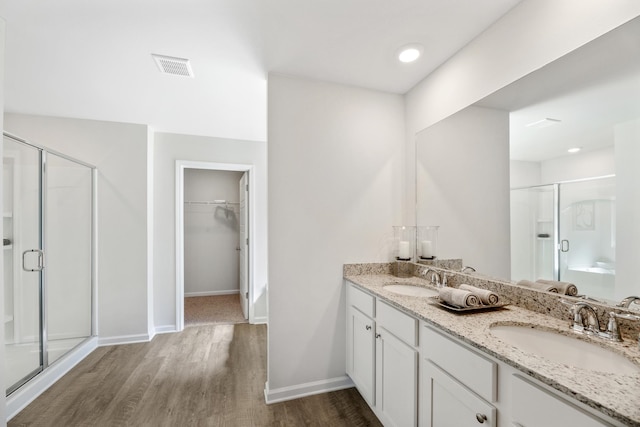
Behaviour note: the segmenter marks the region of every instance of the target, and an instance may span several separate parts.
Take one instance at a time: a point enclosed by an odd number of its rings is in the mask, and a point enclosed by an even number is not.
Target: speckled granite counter
[[[431,287],[426,280],[416,277],[399,278],[387,272],[372,274],[370,269],[364,267],[347,273],[345,279],[362,289],[378,297],[405,312],[434,326],[533,377],[563,393],[629,426],[640,426],[640,373],[629,375],[615,375],[610,373],[594,372],[551,362],[535,355],[526,353],[501,341],[490,333],[490,325],[495,324],[533,324],[541,328],[555,331],[577,338],[584,339],[624,355],[640,366],[640,351],[636,340],[626,340],[622,343],[609,343],[597,338],[583,337],[573,333],[569,330],[567,322],[550,316],[541,314],[513,305],[495,310],[461,314],[449,311],[434,304],[427,298],[402,296],[385,290],[384,285],[391,283],[408,283]]]

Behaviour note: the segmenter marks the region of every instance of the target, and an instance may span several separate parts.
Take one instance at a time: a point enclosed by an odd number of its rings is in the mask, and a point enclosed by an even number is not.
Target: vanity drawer
[[[497,401],[497,364],[472,350],[452,340],[429,326],[424,326],[422,331],[421,342],[421,351],[422,357],[430,361],[448,373],[487,401],[493,402]]]
[[[364,314],[372,318],[374,317],[375,309],[375,298],[371,295],[357,288],[353,285],[349,284],[347,288],[347,304],[348,304],[356,308]]]
[[[387,304],[378,300],[376,318],[376,322],[408,345],[415,346],[417,345],[417,320],[414,318]]]

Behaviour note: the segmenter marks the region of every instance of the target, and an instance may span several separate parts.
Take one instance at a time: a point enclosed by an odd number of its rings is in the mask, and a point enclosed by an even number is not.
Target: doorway
[[[252,213],[250,208],[251,166],[198,162],[178,161],[176,175],[176,263],[177,277],[176,296],[177,330],[183,330],[185,326],[220,323],[240,323],[252,320],[251,290],[252,284],[250,224],[252,219]]]

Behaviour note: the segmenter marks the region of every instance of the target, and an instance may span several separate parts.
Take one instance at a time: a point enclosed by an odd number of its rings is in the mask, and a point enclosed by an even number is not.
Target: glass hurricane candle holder
[[[434,260],[437,256],[437,248],[438,232],[439,226],[417,226],[417,242],[416,246],[417,252],[417,260]]]
[[[399,261],[412,261],[415,253],[415,242],[416,230],[415,226],[394,226],[394,236],[393,255],[393,259]]]

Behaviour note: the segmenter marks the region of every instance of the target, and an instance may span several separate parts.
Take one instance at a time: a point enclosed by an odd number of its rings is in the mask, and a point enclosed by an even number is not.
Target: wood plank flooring
[[[215,426],[251,427],[257,426],[381,426],[378,420],[354,388],[270,405],[265,405],[263,391],[266,378],[266,325],[237,324],[233,325],[209,325],[186,328],[182,333],[157,335],[152,342],[99,348],[9,422],[7,426],[168,426]]]

